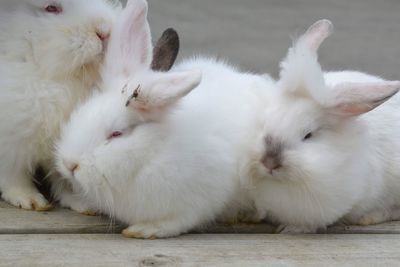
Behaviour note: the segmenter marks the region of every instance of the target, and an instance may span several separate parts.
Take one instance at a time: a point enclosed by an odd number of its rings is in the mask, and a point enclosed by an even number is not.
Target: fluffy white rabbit
[[[78,193],[73,190],[70,182],[56,175],[51,175],[51,192],[54,198],[62,207],[69,208],[85,215],[96,215],[98,211],[96,207],[90,205]],[[165,30],[153,49],[153,60],[151,64],[151,69],[155,71],[168,71],[173,65],[178,55],[180,43],[178,34],[173,28],[169,28]],[[107,71],[112,71],[105,65],[103,70],[104,76],[108,75]],[[96,86],[93,91],[99,93],[99,88]],[[105,86],[100,86],[101,89],[110,90]],[[114,60],[111,56],[109,60]]]
[[[89,90],[99,78],[99,66],[103,58],[107,40],[114,20],[121,9],[119,1],[103,0],[1,0],[0,5],[0,171],[0,189],[3,199],[14,205],[25,209],[46,210],[50,207],[47,200],[38,191],[32,182],[35,169],[39,164],[48,171],[52,168],[52,158],[54,141],[58,138],[61,123],[67,119],[77,103],[89,95]]]
[[[210,59],[196,59],[188,61],[169,72],[155,72],[150,70],[151,50],[150,32],[146,18],[147,6],[144,0],[130,0],[110,41],[103,84],[105,92],[94,96],[77,110],[63,129],[61,140],[58,144],[57,159],[59,170],[73,185],[75,189],[85,195],[89,204],[131,226],[122,232],[126,237],[145,238],[175,236],[212,221],[233,201],[239,189],[238,164],[241,149],[246,147],[241,142],[246,139],[248,125],[255,116],[254,107],[263,103],[255,91],[263,91],[265,84],[273,83],[268,79],[249,74],[242,74],[233,68]],[[203,71],[203,77],[199,71],[183,71],[188,69],[198,69]]]
[[[400,82],[385,81],[380,78],[355,71],[323,72],[317,60],[317,50],[323,40],[331,34],[333,27],[330,21],[322,20],[312,25],[305,34],[298,39],[281,64],[280,78],[260,114],[264,117],[264,123],[255,131],[250,160],[245,163],[250,167],[252,189],[251,194],[256,203],[259,219],[268,216],[278,223],[282,232],[297,233],[312,233],[337,221],[343,217],[347,222],[366,225],[400,218],[400,141],[400,95],[394,96],[400,88]]]

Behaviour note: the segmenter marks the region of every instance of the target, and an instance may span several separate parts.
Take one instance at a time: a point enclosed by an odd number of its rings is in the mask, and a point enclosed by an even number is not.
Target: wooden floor
[[[107,218],[86,216],[67,210],[57,209],[43,213],[20,210],[0,202],[0,266],[131,266],[400,266],[400,222],[393,222],[369,227],[351,226],[336,226],[329,229],[327,234],[311,235],[273,235],[275,228],[269,225],[243,225],[227,226],[219,225],[200,230],[195,233],[171,239],[149,240],[137,240],[124,238],[119,233],[124,226],[110,223]]]

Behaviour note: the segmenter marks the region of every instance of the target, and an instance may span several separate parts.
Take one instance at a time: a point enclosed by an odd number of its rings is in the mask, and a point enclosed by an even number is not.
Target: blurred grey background
[[[321,50],[320,60],[325,70],[352,69],[361,70],[382,76],[389,79],[400,79],[400,0],[149,0],[149,17],[154,39],[158,38],[166,27],[174,27],[179,33],[181,37],[181,51],[180,58],[197,54],[206,54],[228,59],[232,63],[239,65],[245,70],[272,73],[275,77],[278,72],[278,65],[292,41],[292,37],[298,36],[309,26],[318,19],[325,18],[331,19],[335,27],[335,33],[326,41]]]

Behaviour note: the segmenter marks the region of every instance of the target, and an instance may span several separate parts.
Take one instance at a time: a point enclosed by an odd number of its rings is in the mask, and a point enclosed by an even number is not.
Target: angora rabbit
[[[58,175],[51,175],[51,191],[54,198],[62,207],[69,208],[80,213],[87,215],[96,215],[98,211],[96,207],[92,206],[81,197],[78,193],[74,191],[70,182],[66,179],[64,179]],[[165,30],[153,49],[153,60],[151,64],[152,71],[168,71],[173,65],[178,55],[180,43],[178,34],[174,29],[170,28]],[[111,71],[111,69],[106,67],[114,63],[115,58],[109,56],[108,60],[110,64],[104,64],[102,74],[103,72],[105,78]],[[100,86],[100,88],[94,88],[93,90],[94,94],[99,93],[99,89],[103,89],[106,91],[111,88],[104,86]],[[108,78],[114,79],[114,75]],[[119,73],[114,73],[115,75],[119,76]]]
[[[25,209],[46,210],[50,207],[47,200],[38,191],[32,181],[32,175],[39,164],[48,172],[52,167],[53,142],[58,138],[61,123],[67,119],[75,106],[89,95],[89,90],[99,78],[98,69],[103,57],[112,24],[121,9],[119,1],[101,0],[2,0],[0,4],[0,164],[0,189],[3,199],[14,205]]]
[[[399,218],[400,212],[400,96],[395,95],[400,88],[400,81],[386,81],[378,77],[354,71],[323,72],[317,60],[317,51],[322,41],[332,33],[332,24],[326,20],[321,20],[312,25],[304,35],[299,38],[281,64],[280,79],[265,104],[265,108],[260,113],[264,118],[264,122],[254,135],[256,140],[252,146],[250,160],[246,164],[251,167],[252,196],[256,203],[259,218],[269,216],[281,225],[282,232],[297,233],[312,233],[337,221],[343,217],[347,222],[366,225]]]

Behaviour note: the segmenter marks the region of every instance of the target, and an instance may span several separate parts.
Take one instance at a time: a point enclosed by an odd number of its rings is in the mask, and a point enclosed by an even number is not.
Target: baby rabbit
[[[98,68],[102,60],[113,21],[121,9],[119,1],[103,0],[1,0],[0,5],[0,166],[0,189],[3,199],[15,206],[26,209],[47,210],[50,206],[47,201],[34,185],[32,175],[39,164],[49,172],[52,168],[53,145],[59,134],[60,124],[67,119],[77,103],[89,96],[89,90],[99,78]]]
[[[73,185],[74,189],[84,195],[89,204],[131,226],[122,232],[126,237],[143,238],[168,237],[175,236],[212,221],[232,202],[239,189],[238,160],[244,148],[241,141],[246,139],[248,124],[254,116],[254,107],[262,104],[256,92],[272,81],[249,74],[242,74],[230,67],[210,59],[195,59],[184,63],[170,72],[157,72],[150,70],[151,44],[149,27],[146,19],[147,5],[144,0],[131,0],[123,12],[120,22],[113,31],[108,50],[105,72],[103,76],[103,93],[97,94],[73,113],[70,121],[62,128],[62,136],[57,149],[58,169]],[[203,79],[200,85],[201,75],[200,71],[183,71],[186,69],[199,69],[203,71]]]
[[[386,81],[378,77],[354,71],[323,72],[317,60],[317,51],[323,40],[331,34],[333,27],[329,20],[321,20],[312,25],[305,34],[296,41],[281,64],[280,78],[260,114],[266,119],[254,135],[257,142],[252,146],[250,160],[246,163],[250,168],[252,189],[251,194],[256,204],[259,219],[269,216],[279,224],[281,232],[296,233],[313,233],[337,221],[343,217],[346,222],[365,225],[378,223],[393,219],[400,219],[400,95],[395,95],[400,90],[400,81]]]

